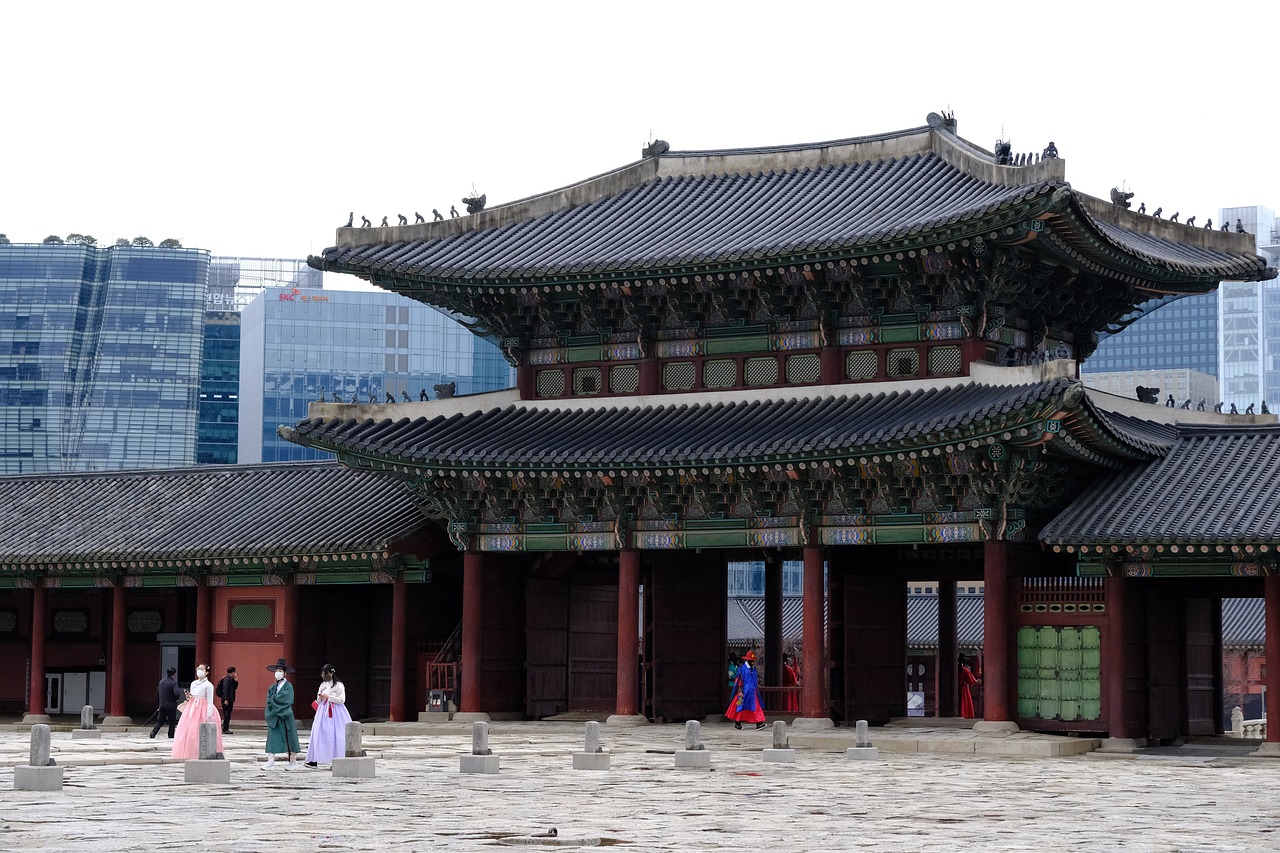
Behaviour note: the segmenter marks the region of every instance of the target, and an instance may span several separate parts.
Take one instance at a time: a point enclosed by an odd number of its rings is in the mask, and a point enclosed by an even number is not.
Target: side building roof
[[[234,573],[239,561],[260,565],[274,558],[312,556],[321,562],[384,553],[396,543],[432,526],[399,484],[388,478],[350,470],[333,461],[251,465],[207,466],[155,470],[0,477],[0,579],[35,570],[67,575],[99,573],[109,569],[183,569],[194,564],[222,563],[227,573]]]
[[[1180,424],[1176,440],[1166,454],[1149,462],[1098,480],[1041,530],[1041,540],[1050,546],[1184,546],[1206,547],[1251,546],[1280,547],[1280,426],[1194,426]]]

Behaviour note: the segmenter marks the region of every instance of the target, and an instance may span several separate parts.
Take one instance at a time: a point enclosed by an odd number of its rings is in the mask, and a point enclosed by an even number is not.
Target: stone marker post
[[[15,765],[14,770],[14,790],[43,791],[60,791],[63,787],[64,768],[57,766],[51,756],[51,730],[48,724],[34,724],[31,729],[31,741],[28,765]]]
[[[81,716],[81,721],[80,728],[72,730],[72,740],[100,738],[102,733],[95,727],[94,720],[94,710],[92,705],[86,705],[82,707]]]
[[[498,755],[493,755],[488,743],[489,722],[478,721],[473,724],[473,739],[471,755],[460,755],[460,772],[468,773],[498,774],[500,760]]]
[[[600,724],[595,721],[590,721],[585,724],[585,735],[584,752],[573,753],[572,764],[574,770],[610,770],[610,755],[602,750],[599,736]]]
[[[212,722],[203,722],[199,726],[198,758],[184,761],[184,779],[185,783],[204,784],[230,784],[230,763],[218,749],[218,726]]]
[[[773,744],[772,748],[763,749],[763,760],[767,763],[795,763],[795,750],[789,747],[789,740],[786,733],[786,723],[782,721],[775,721],[772,726]]]
[[[344,757],[334,757],[331,768],[332,776],[340,778],[374,778],[376,774],[375,759],[367,755],[363,747],[362,738],[362,728],[360,722],[352,721],[346,724],[344,731]]]
[[[675,756],[675,767],[679,769],[710,769],[710,753],[700,741],[700,723],[695,720],[690,720],[686,722],[685,737],[685,749],[676,751]]]
[[[878,758],[878,749],[871,745],[868,732],[868,724],[866,720],[859,720],[856,724],[856,732],[855,747],[846,749],[846,758],[852,760],[873,760]]]

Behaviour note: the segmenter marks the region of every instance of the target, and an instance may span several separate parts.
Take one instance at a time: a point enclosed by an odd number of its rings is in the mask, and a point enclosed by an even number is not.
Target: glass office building
[[[203,313],[210,255],[203,250],[123,246],[101,247],[66,244],[0,244],[0,473],[66,472],[178,466],[194,464]]]
[[[199,395],[196,464],[233,464],[237,463],[239,392],[240,316],[236,311],[205,311],[202,362]]]
[[[1218,295],[1213,293],[1182,297],[1166,297],[1148,302],[1138,308],[1139,318],[1118,334],[1100,337],[1098,348],[1081,366],[1081,374],[1188,369],[1215,377],[1219,377],[1218,354]]]
[[[240,311],[268,287],[320,289],[323,283],[323,273],[309,267],[304,260],[218,256],[211,259],[206,293],[203,355],[199,397],[199,414],[197,448],[197,464],[234,464],[238,461],[239,383],[240,355]]]
[[[510,388],[515,376],[495,345],[468,332],[454,320],[421,303],[388,292],[313,290],[297,287],[268,287],[241,311],[240,412],[238,458],[240,463],[288,461],[322,458],[327,455],[285,441],[276,435],[277,425],[292,425],[306,417],[308,404],[320,399],[385,403],[388,393],[397,401],[418,401],[424,392],[434,400],[434,385],[455,382],[457,396]]]

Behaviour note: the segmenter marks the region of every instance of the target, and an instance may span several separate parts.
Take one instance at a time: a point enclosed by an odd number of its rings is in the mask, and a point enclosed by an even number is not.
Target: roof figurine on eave
[[[680,275],[925,250],[948,242],[995,236],[1010,241],[1037,239],[1045,244],[1040,253],[1065,266],[1155,292],[1203,292],[1222,280],[1261,280],[1276,275],[1256,254],[1252,235],[1213,231],[1145,216],[1072,189],[1065,179],[1065,160],[1049,156],[1029,165],[1001,165],[1001,158],[955,135],[955,121],[931,115],[929,125],[899,132],[820,143],[715,151],[666,151],[577,184],[461,218],[382,228],[339,228],[335,246],[308,261],[319,269],[353,274],[420,299],[416,286],[435,284],[462,289],[607,285],[639,275]]]

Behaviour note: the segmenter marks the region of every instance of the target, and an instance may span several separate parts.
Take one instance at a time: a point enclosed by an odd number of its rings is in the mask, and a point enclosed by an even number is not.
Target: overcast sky
[[[11,3],[1,13],[0,231],[14,242],[39,242],[48,234],[88,233],[107,245],[120,237],[169,238],[222,255],[300,258],[329,246],[350,211],[374,221],[457,204],[475,188],[493,207],[634,162],[648,138],[665,138],[675,150],[760,146],[843,138],[917,127],[930,111],[954,110],[960,135],[989,150],[998,137],[1011,140],[1014,151],[1038,151],[1054,140],[1075,189],[1105,198],[1113,185],[1124,185],[1151,209],[1217,219],[1219,207],[1261,205],[1280,211],[1280,10],[1279,2],[1210,2],[908,3],[378,2]]]

